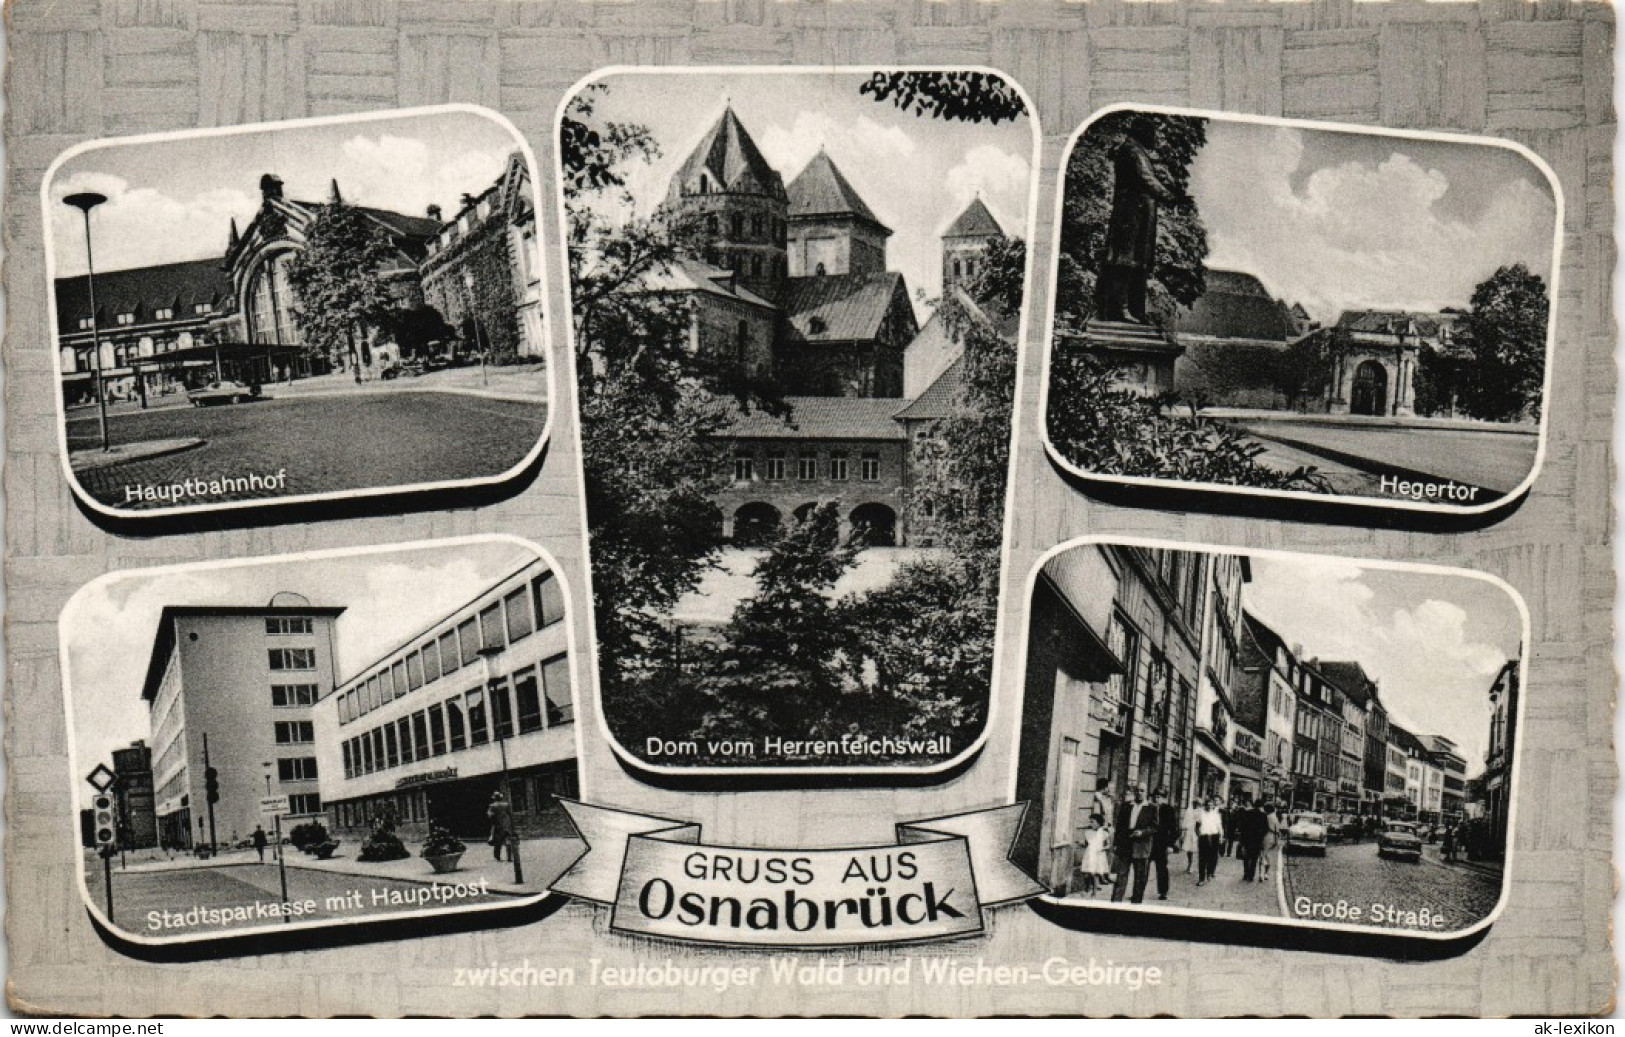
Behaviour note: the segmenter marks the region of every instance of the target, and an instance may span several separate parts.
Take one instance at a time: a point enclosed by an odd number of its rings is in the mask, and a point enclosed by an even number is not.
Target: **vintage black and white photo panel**
[[[1199,922],[1221,931],[1227,921],[1458,942],[1488,927],[1502,908],[1507,887],[1528,613],[1520,597],[1500,579],[1461,569],[1270,551],[1240,552],[1153,541],[1089,537],[1048,552],[1032,576],[1015,797],[1031,806],[1014,858],[1049,891],[1040,907],[1053,919],[1081,927],[1167,933]]]
[[[1063,167],[1041,424],[1052,461],[1088,483],[1271,496],[1460,515],[1503,511],[1534,482],[1542,454],[1563,200],[1554,175],[1532,151],[1507,141],[1120,105],[1092,118],[1072,137]]]
[[[705,772],[936,773],[968,757],[982,742],[991,706],[1015,369],[1024,305],[1039,133],[1031,107],[1014,82],[986,70],[623,70],[601,72],[576,87],[560,108],[559,147],[591,558],[600,714],[621,761],[646,776]]]
[[[484,108],[446,107],[96,141],[72,148],[52,163],[41,188],[64,468],[84,507],[107,517],[145,517],[440,488],[486,487],[513,478],[541,453],[549,425],[552,374],[542,310],[545,280],[536,214],[539,185],[530,149],[510,123]]]
[[[579,796],[572,659],[565,589],[552,561],[528,541],[491,536],[118,572],[98,578],[75,594],[62,612],[60,638],[69,735],[70,782],[78,807],[71,846],[81,892],[94,919],[117,940],[147,947],[407,919],[425,933],[442,917],[536,905],[583,849],[558,800]]]

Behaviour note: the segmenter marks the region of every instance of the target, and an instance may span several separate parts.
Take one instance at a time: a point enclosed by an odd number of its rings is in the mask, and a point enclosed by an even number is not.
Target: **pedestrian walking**
[[[1111,778],[1103,777],[1098,780],[1090,808],[1091,814],[1099,814],[1105,821],[1108,874],[1115,873],[1115,864],[1113,860],[1114,846],[1116,838],[1113,828],[1116,816],[1116,805],[1110,791]]]
[[[1237,842],[1243,861],[1243,881],[1254,882],[1257,876],[1258,863],[1268,831],[1268,821],[1261,804],[1248,802],[1237,818]]]
[[[1170,885],[1170,878],[1167,859],[1169,854],[1177,846],[1180,832],[1179,816],[1174,806],[1168,802],[1166,790],[1159,786],[1152,795],[1155,818],[1155,832],[1153,841],[1151,861],[1155,869],[1159,900],[1166,900]]]
[[[1456,853],[1456,836],[1453,828],[1446,826],[1443,834],[1441,846],[1441,854],[1444,860],[1454,862]]]
[[[1198,817],[1199,854],[1198,887],[1214,879],[1224,831],[1224,819],[1216,797],[1209,797]]]
[[[489,842],[493,849],[494,859],[501,862],[503,848],[508,845],[512,837],[513,823],[511,807],[500,789],[493,793],[487,813],[491,828]]]
[[[260,864],[264,862],[265,850],[268,844],[267,836],[262,826],[257,825],[252,836],[252,841],[258,855]]]
[[[1105,817],[1097,812],[1090,816],[1089,826],[1084,835],[1084,852],[1080,866],[1085,892],[1092,897],[1098,889],[1107,888],[1110,882],[1110,862],[1108,850],[1108,831]]]
[[[1133,884],[1131,897],[1132,903],[1141,903],[1149,876],[1151,860],[1157,829],[1156,810],[1152,804],[1144,803],[1142,790],[1137,786],[1130,789],[1127,801],[1119,807],[1114,832],[1116,864],[1116,875],[1112,895],[1113,902],[1121,902],[1128,891],[1131,870]]]
[[[1202,808],[1200,800],[1193,797],[1182,818],[1182,829],[1181,844],[1187,859],[1186,874],[1190,873],[1197,855],[1199,844],[1197,825]]]
[[[1276,804],[1266,804],[1265,810],[1267,829],[1263,853],[1260,859],[1260,867],[1259,882],[1268,881],[1272,861],[1280,846],[1281,816]]]

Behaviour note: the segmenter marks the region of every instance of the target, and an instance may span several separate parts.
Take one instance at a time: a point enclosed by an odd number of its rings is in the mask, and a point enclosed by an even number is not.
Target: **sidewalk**
[[[445,883],[472,884],[484,879],[489,891],[528,897],[545,891],[587,848],[578,838],[534,838],[521,841],[521,862],[525,883],[513,883],[513,866],[506,858],[500,862],[494,860],[490,846],[470,840],[456,871],[438,875],[420,854],[422,842],[405,842],[410,857],[384,862],[366,862],[355,859],[362,841],[343,839],[338,852],[329,860],[320,860],[289,845],[283,846],[287,868],[424,884]],[[116,856],[113,860],[114,874],[153,874],[228,868],[262,863],[255,850],[226,850],[217,856],[203,859],[177,851],[173,859],[157,849],[127,853],[124,868]],[[274,846],[267,848],[263,864],[275,864]],[[101,869],[99,858],[92,854],[86,859],[99,875]]]
[[[346,395],[419,391],[449,392],[498,399],[546,401],[548,391],[548,374],[545,364],[524,364],[481,368],[477,366],[453,368],[412,377],[402,377],[386,380],[372,376],[357,384],[351,372],[338,372],[286,382],[269,382],[263,386],[265,396],[271,400],[320,395]]]
[[[1188,909],[1248,916],[1278,917],[1282,915],[1279,888],[1280,867],[1279,850],[1271,854],[1269,878],[1265,881],[1249,883],[1243,880],[1243,861],[1236,857],[1220,857],[1214,880],[1197,887],[1195,863],[1189,873],[1185,873],[1185,858],[1182,852],[1169,853],[1170,882],[1167,900],[1158,899],[1155,866],[1151,868],[1142,904],[1132,906],[1171,909]],[[1093,897],[1079,892],[1066,900],[1101,904],[1111,902],[1111,888],[1097,889]],[[1132,878],[1123,903],[1128,905],[1132,890]]]

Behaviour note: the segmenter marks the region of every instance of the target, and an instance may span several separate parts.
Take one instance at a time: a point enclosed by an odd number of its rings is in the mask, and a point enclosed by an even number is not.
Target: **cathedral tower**
[[[880,273],[886,270],[886,243],[892,231],[883,225],[822,148],[789,186],[789,230],[787,247],[790,277]]]
[[[942,279],[944,293],[969,281],[982,266],[986,248],[993,239],[1004,236],[1004,231],[978,195],[942,235],[943,255]]]
[[[667,204],[691,228],[704,259],[734,273],[740,285],[774,303],[780,299],[786,274],[787,195],[781,175],[770,166],[729,105],[672,179]]]

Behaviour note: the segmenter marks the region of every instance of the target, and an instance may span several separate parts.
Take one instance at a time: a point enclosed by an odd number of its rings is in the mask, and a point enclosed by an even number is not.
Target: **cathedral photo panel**
[[[560,109],[559,143],[602,713],[621,760],[646,777],[715,770],[820,773],[943,771],[981,744],[991,705],[1013,399],[1025,295],[1038,137],[1036,119],[1018,86],[991,71],[617,70],[584,81]]]
[[[541,453],[551,414],[551,373],[543,308],[545,278],[538,238],[535,163],[524,140],[507,120],[483,108],[443,107],[91,142],[59,156],[46,176],[43,195],[63,463],[84,506],[103,515],[141,519],[223,508],[500,484],[518,477]]]

